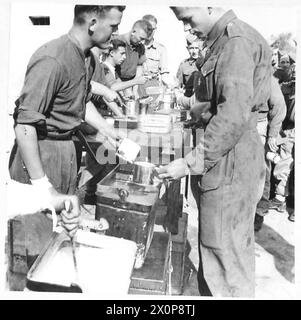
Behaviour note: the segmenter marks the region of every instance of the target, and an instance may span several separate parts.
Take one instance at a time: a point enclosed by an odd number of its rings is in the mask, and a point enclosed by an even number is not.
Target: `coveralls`
[[[243,297],[243,296],[254,296],[255,282],[255,257],[253,224],[256,206],[262,192],[265,175],[264,149],[256,128],[259,106],[267,101],[270,95],[271,71],[271,51],[265,39],[254,29],[238,19],[231,9],[219,19],[208,35],[206,43],[207,53],[199,75],[195,92],[196,100],[202,102],[204,111],[199,114],[204,120],[204,133],[194,150],[185,156],[191,173],[200,176],[195,180],[198,192],[194,192],[199,207],[199,247],[200,261],[198,273],[200,295]]]

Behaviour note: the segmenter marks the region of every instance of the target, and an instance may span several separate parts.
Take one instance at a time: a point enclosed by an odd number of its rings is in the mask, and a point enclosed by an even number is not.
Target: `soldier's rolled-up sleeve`
[[[163,73],[167,73],[168,71],[168,64],[167,51],[165,47],[163,46],[161,46],[160,49],[160,70],[161,74]]]
[[[182,63],[181,63],[178,68],[176,75],[176,77],[179,81],[179,85],[182,86],[183,84],[183,76]]]
[[[277,137],[282,125],[282,123],[286,115],[286,106],[284,98],[277,80],[275,77],[271,77],[271,94],[270,98],[268,102],[269,108],[269,127],[268,136],[271,137]]]
[[[253,78],[255,66],[252,44],[246,39],[237,37],[229,40],[223,50],[217,61],[215,72],[215,96],[212,98],[216,101],[217,109],[216,114],[211,118],[205,130],[203,139],[193,152],[185,157],[193,171],[199,174],[204,174],[212,167],[227,153],[237,144],[243,133],[247,130],[253,104]]]
[[[39,125],[45,122],[47,112],[51,106],[55,93],[58,91],[61,79],[61,69],[57,61],[50,57],[42,57],[32,62],[29,63],[26,73],[23,87],[20,96],[15,102],[16,106],[14,113],[15,124],[26,124]]]

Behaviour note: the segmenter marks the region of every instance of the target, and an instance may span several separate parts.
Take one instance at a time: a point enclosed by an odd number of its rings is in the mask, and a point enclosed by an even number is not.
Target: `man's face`
[[[195,59],[197,59],[199,56],[199,51],[200,51],[199,47],[199,43],[198,42],[194,42],[187,46],[188,53],[189,51],[190,58]]]
[[[126,58],[126,52],[125,47],[118,47],[117,50],[115,50],[111,51],[111,55],[116,66],[117,65],[121,65]]]
[[[107,48],[110,44],[111,36],[118,31],[118,27],[121,21],[122,16],[122,12],[121,12],[116,8],[112,8],[111,10],[107,11],[101,16],[95,16],[91,21],[94,23],[89,28],[92,33],[91,38],[94,45],[99,47],[103,49]]]
[[[286,58],[281,58],[280,61],[280,67],[284,70],[285,70],[289,69],[290,63],[289,58],[288,58],[284,57]]]
[[[152,40],[154,38],[155,30],[157,29],[157,25],[155,21],[149,21],[150,25],[151,23],[152,29],[153,30],[149,38],[148,39],[148,40]]]
[[[204,40],[211,29],[213,25],[210,18],[209,12],[207,8],[195,7],[174,7],[173,10],[178,20],[182,21],[184,25],[184,30],[185,32],[189,31],[192,34],[196,35],[199,39]]]
[[[131,45],[136,46],[139,44],[144,44],[147,39],[147,35],[145,31],[139,27],[138,26],[134,26],[131,32],[130,41]]]

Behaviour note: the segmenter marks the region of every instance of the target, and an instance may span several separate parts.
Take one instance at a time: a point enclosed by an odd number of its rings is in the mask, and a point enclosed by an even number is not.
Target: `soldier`
[[[74,9],[74,21],[69,33],[47,43],[40,47],[32,56],[29,62],[21,95],[17,100],[14,114],[16,142],[12,151],[9,165],[11,178],[19,182],[36,185],[40,190],[56,191],[63,194],[75,194],[77,179],[77,170],[76,151],[72,138],[73,133],[83,120],[103,134],[115,146],[118,135],[113,127],[108,125],[98,112],[90,99],[92,93],[103,95],[109,101],[113,101],[118,98],[118,94],[102,85],[94,77],[97,72],[97,64],[93,55],[90,50],[94,46],[106,48],[109,44],[112,33],[117,31],[125,6],[98,6],[76,5]],[[14,240],[17,246],[23,247],[29,265],[38,254],[49,239],[52,231],[51,222],[46,216],[38,214],[18,218],[23,232],[14,232]]]
[[[157,20],[155,16],[148,14],[144,15],[142,19],[148,21],[151,25],[153,30],[149,38],[145,42],[145,50],[146,60],[143,66],[146,71],[155,76],[161,77],[163,83],[167,83],[169,78],[165,77],[169,74],[168,68],[168,64],[167,53],[165,46],[158,42],[154,39],[154,35],[157,28]]]
[[[264,149],[256,128],[259,106],[267,101],[270,94],[271,72],[271,50],[263,37],[254,29],[238,19],[232,10],[226,11],[221,8],[203,7],[171,7],[178,19],[184,23],[184,29],[204,40],[207,48],[195,94],[197,100],[196,107],[199,119],[203,120],[204,134],[194,150],[183,157],[157,170],[160,177],[177,179],[189,174],[198,176],[198,194],[194,194],[199,207],[199,250],[200,254],[198,276],[200,295],[226,296],[254,296],[255,286],[255,257],[253,224],[256,206],[262,192],[265,174]]]
[[[185,93],[184,95],[188,97],[192,96],[193,92],[193,77],[194,73],[198,70],[196,64],[197,59],[200,57],[200,50],[201,44],[200,40],[195,37],[191,37],[191,35],[186,37],[187,45],[187,49],[189,53],[189,58],[186,59],[181,62],[178,68],[177,75],[176,74],[178,81],[179,79],[179,85],[185,89]]]
[[[277,152],[278,148],[277,141],[283,120],[284,120],[286,113],[286,108],[285,101],[277,80],[274,76],[271,79],[271,95],[266,104],[261,106],[259,112],[257,128],[263,144],[265,147],[266,155],[270,152]],[[271,161],[266,157],[265,159],[266,163],[266,175],[263,193],[261,199],[257,205],[254,226],[254,231],[259,231],[261,228],[264,220],[264,216],[268,213],[270,202],[270,190],[271,168]]]
[[[143,65],[146,60],[144,43],[150,36],[153,30],[151,25],[148,21],[144,20],[137,20],[133,25],[131,29],[128,33],[118,36],[118,39],[126,43],[126,58],[121,65],[116,66],[116,71],[118,75],[122,81],[130,81],[136,77],[140,77],[144,74],[144,70]],[[139,97],[138,88],[139,87],[135,86],[124,91],[126,97],[132,96]]]

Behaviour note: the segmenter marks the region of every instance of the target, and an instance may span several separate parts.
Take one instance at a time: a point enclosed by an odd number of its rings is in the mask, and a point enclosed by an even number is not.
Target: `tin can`
[[[136,101],[134,100],[131,100],[127,101],[127,103],[128,110],[127,111],[127,115],[131,115],[132,116],[136,115]]]

